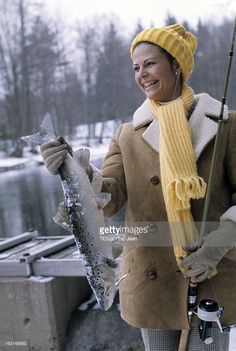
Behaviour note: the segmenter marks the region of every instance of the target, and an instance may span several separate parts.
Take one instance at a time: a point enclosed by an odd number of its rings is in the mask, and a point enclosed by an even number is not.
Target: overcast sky
[[[152,21],[155,26],[160,26],[164,25],[164,21],[168,12],[176,17],[178,21],[182,21],[187,20],[193,26],[195,27],[200,17],[203,21],[215,20],[213,21],[221,21],[224,17],[231,18],[236,17],[236,0],[140,0],[43,0],[48,10],[53,17],[57,17],[64,21],[65,23],[72,24],[79,20],[91,19],[95,15],[108,14],[117,14],[121,20],[121,23],[127,25],[127,28],[133,30],[139,18],[144,26],[149,26]]]

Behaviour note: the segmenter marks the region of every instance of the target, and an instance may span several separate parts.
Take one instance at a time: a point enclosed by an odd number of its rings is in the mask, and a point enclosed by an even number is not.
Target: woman
[[[147,29],[137,35],[130,46],[136,83],[146,96],[144,103],[135,111],[132,122],[121,125],[117,130],[111,141],[110,146],[102,167],[103,191],[110,191],[113,199],[104,209],[105,216],[110,217],[119,211],[127,201],[126,223],[147,222],[155,225],[157,239],[166,235],[164,231],[158,232],[160,222],[167,222],[170,228],[173,247],[147,242],[143,245],[124,245],[121,266],[121,274],[124,278],[120,283],[121,316],[126,322],[141,329],[146,350],[177,350],[181,330],[189,328],[186,303],[189,278],[196,277],[198,284],[198,300],[206,298],[215,300],[226,308],[221,323],[225,325],[235,323],[236,307],[234,300],[236,293],[236,257],[235,253],[236,233],[236,114],[226,112],[219,159],[221,165],[217,170],[212,191],[211,204],[207,220],[211,222],[221,221],[216,229],[207,233],[200,248],[193,252],[187,249],[196,242],[198,234],[194,222],[201,221],[205,194],[217,125],[209,116],[218,116],[220,111],[220,103],[207,94],[194,95],[192,89],[186,85],[194,65],[194,54],[197,43],[196,38],[181,25],[176,24],[167,27]],[[228,335],[214,331],[214,341],[212,345],[207,346],[200,340],[194,319],[191,327],[188,350],[228,350]],[[65,145],[56,141],[41,146],[42,156],[50,172],[55,174],[60,166],[67,152]],[[92,177],[98,177],[97,170],[93,167]]]

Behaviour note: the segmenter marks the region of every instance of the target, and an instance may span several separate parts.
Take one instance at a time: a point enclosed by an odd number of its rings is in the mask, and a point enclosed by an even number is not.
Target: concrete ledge
[[[91,291],[86,278],[84,277],[65,277],[61,278],[49,277],[32,277],[28,278],[14,277],[8,278],[0,278],[0,311],[1,315],[0,322],[0,351],[63,351],[66,340],[66,333],[71,314],[75,307],[87,298]]]

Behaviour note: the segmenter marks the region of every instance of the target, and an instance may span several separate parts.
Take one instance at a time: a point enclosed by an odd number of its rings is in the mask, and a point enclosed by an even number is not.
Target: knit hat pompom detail
[[[188,80],[192,72],[194,65],[194,58],[193,56],[197,46],[197,40],[195,36],[190,32],[186,31],[185,27],[178,24],[174,24],[169,26],[161,28],[150,28],[139,33],[134,39],[131,44],[130,52],[132,58],[135,47],[142,42],[149,42],[157,45],[165,50],[173,56],[176,60],[180,66],[182,71],[184,81]]]

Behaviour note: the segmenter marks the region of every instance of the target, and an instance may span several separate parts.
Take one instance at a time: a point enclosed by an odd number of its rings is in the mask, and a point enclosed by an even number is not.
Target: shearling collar
[[[218,116],[220,113],[221,103],[205,93],[195,95],[195,99],[198,101],[194,110],[190,117],[189,122],[191,128],[192,134],[192,139],[193,147],[196,159],[198,159],[201,153],[205,147],[216,134],[217,130],[217,123],[206,116],[206,114],[210,114]],[[153,149],[157,152],[159,152],[159,139],[160,131],[158,118],[153,115],[149,109],[147,103],[146,99],[143,104],[135,111],[133,118],[133,123],[134,131],[144,126],[149,123],[151,124],[147,128],[142,135],[144,139],[149,145]],[[224,115],[224,119],[227,119],[228,113],[228,109],[226,105]]]

